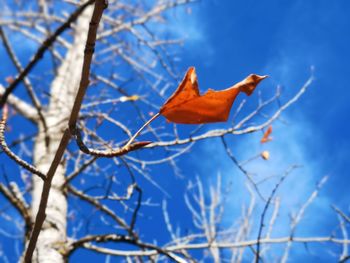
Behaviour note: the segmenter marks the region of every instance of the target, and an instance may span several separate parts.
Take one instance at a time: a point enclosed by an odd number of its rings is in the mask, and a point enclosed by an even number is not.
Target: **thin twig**
[[[42,107],[39,100],[36,95],[28,78],[24,77],[23,79],[27,92],[33,103],[37,111],[38,116],[43,126],[45,134],[45,138],[46,146],[47,148],[49,143],[49,138],[47,132],[48,129],[45,117],[44,116],[42,111]],[[10,57],[18,72],[22,72],[23,70],[22,66],[15,53],[11,46],[7,37],[4,31],[0,25],[0,36],[2,39],[5,47]]]
[[[256,253],[255,262],[258,263],[260,259],[260,246],[261,242],[260,241],[262,233],[262,230],[264,226],[264,221],[266,213],[273,198],[276,192],[279,187],[290,173],[296,168],[298,167],[294,165],[286,171],[284,175],[283,175],[275,186],[270,195],[264,207],[263,212],[262,212],[259,226],[259,230],[257,240]]]
[[[3,151],[4,152],[13,160],[22,167],[32,173],[38,176],[44,181],[46,180],[46,176],[35,167],[22,159],[14,153],[11,150],[8,146],[5,139],[5,131],[6,127],[7,115],[8,108],[5,106],[3,109],[3,113],[1,122],[0,123],[0,145]]]
[[[290,239],[287,243],[286,246],[284,254],[282,257],[280,262],[283,263],[287,262],[289,254],[289,251],[292,245],[292,241],[294,241],[294,237],[296,229],[297,226],[303,217],[305,212],[308,207],[314,200],[318,195],[322,187],[328,179],[328,176],[325,176],[317,183],[316,188],[309,197],[306,202],[302,205],[300,209],[296,215],[293,219],[291,224]]]
[[[17,188],[17,189],[16,189],[13,181],[12,183],[13,187],[12,185],[13,190],[11,190],[4,185],[0,183],[0,192],[6,197],[16,210],[20,213],[24,220],[26,227],[26,236],[29,232],[31,227],[31,219],[28,206],[27,205],[24,201],[19,198],[17,194],[14,193],[13,189],[17,190],[19,188],[16,184]]]
[[[244,168],[238,161],[235,157],[230,149],[227,144],[225,138],[224,140],[224,136],[221,136],[221,140],[224,147],[229,157],[242,173],[246,176],[248,180],[251,184],[257,193],[260,198],[264,201],[266,201],[265,197],[263,196],[258,187],[257,184],[252,177],[250,173],[246,170]]]
[[[131,144],[142,131],[145,128],[153,121],[158,117],[160,116],[160,113],[159,112],[153,116],[145,123],[144,124],[130,139],[124,147],[123,145],[123,148],[128,149],[131,145]]]
[[[121,226],[121,227],[129,232],[129,228],[125,221],[121,218],[116,215],[113,211],[106,206],[100,203],[99,201],[88,195],[83,193],[83,192],[76,189],[73,186],[69,185],[68,186],[68,191],[74,195],[96,207],[98,209],[103,212],[111,218]]]

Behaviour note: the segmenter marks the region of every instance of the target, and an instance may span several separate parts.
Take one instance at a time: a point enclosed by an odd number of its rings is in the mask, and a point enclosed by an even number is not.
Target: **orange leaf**
[[[174,93],[163,105],[160,110],[160,114],[166,117],[167,120],[175,123],[190,124],[196,124],[218,122],[224,122],[228,119],[231,107],[235,99],[240,92],[245,92],[248,96],[252,93],[260,81],[267,77],[253,74],[248,76],[246,79],[225,90],[219,91],[215,91],[210,89],[203,95],[199,94],[197,78],[194,67],[188,68],[188,70],[184,78]]]
[[[263,143],[264,143],[268,142],[272,140],[272,137],[269,137],[272,132],[272,127],[271,124],[265,132],[260,142]]]

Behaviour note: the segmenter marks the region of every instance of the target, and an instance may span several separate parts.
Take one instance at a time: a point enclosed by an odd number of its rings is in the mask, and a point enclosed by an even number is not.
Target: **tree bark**
[[[42,125],[38,126],[38,134],[35,140],[34,153],[34,165],[41,171],[45,173],[47,172],[54,157],[64,130],[68,126],[68,121],[80,80],[86,39],[90,20],[93,11],[93,7],[88,7],[78,19],[73,30],[74,40],[67,52],[64,60],[58,69],[58,73],[51,84],[50,99],[49,105],[45,115],[45,119],[48,127],[48,131],[46,137]],[[64,244],[66,243],[67,219],[67,198],[62,187],[65,181],[66,165],[64,161],[61,162],[53,179],[47,206],[46,211],[46,219],[38,239],[37,245],[33,257],[33,262],[65,262]],[[34,175],[33,182],[31,215],[34,222],[37,213],[40,201],[43,183],[41,179]]]

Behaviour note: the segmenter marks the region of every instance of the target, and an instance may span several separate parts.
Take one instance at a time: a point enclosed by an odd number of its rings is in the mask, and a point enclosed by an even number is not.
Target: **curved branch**
[[[122,218],[118,217],[113,211],[106,206],[102,204],[97,200],[90,196],[83,193],[83,192],[76,189],[72,186],[70,185],[66,186],[68,187],[69,192],[87,202],[94,206],[98,209],[103,212],[109,216],[115,221],[124,229],[128,231],[129,231],[129,227]]]
[[[14,153],[11,150],[8,146],[6,142],[4,133],[5,133],[7,117],[7,108],[3,108],[3,114],[2,119],[0,123],[0,145],[3,151],[13,160],[22,167],[32,173],[39,176],[44,182],[46,180],[46,176],[35,167],[22,159]]]
[[[95,246],[90,243],[93,242],[106,242],[111,241],[118,242],[122,242],[130,244],[137,246],[142,249],[152,249],[149,251],[155,251],[159,254],[163,254],[174,261],[180,263],[186,263],[188,262],[175,254],[155,245],[141,242],[139,240],[130,238],[130,237],[112,234],[106,235],[93,235],[87,236],[79,240],[72,243],[69,252],[70,254],[79,247],[82,247],[96,251],[104,253],[105,248]],[[132,251],[126,251],[123,256],[133,256]],[[147,256],[147,252],[150,250],[142,250],[146,254],[141,256]]]
[[[48,146],[49,142],[49,138],[47,133],[48,129],[45,117],[42,110],[42,106],[30,82],[29,78],[24,77],[23,81],[26,88],[28,94],[37,111],[37,114],[43,126],[45,134],[45,138],[46,146]],[[10,57],[18,72],[22,72],[23,70],[22,66],[15,53],[11,46],[7,37],[4,31],[0,25],[0,36],[2,39],[8,54]]]
[[[136,142],[126,147],[110,150],[97,150],[88,148],[83,141],[81,133],[79,129],[75,128],[75,130],[73,133],[75,136],[76,141],[77,145],[81,151],[87,154],[98,157],[104,157],[111,158],[120,156],[125,154],[129,152],[137,150],[151,143],[152,142],[146,141],[140,142]]]
[[[18,185],[11,181],[10,186],[12,189],[8,188],[4,185],[0,183],[0,191],[8,200],[21,215],[23,217],[26,227],[26,235],[29,234],[32,222],[31,219],[28,206],[23,199],[19,196],[21,194],[18,190]]]

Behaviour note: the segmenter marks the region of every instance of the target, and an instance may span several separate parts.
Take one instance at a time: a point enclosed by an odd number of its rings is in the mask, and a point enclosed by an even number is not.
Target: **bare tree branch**
[[[46,121],[44,115],[43,116],[42,106],[36,94],[33,89],[32,85],[27,77],[23,77],[23,82],[34,106],[36,108],[39,119],[44,127],[45,137],[46,146],[48,146],[49,142],[49,138],[47,133],[48,129]],[[19,72],[20,72],[24,71],[15,53],[11,47],[11,46],[7,37],[1,26],[0,27],[0,36],[2,39],[4,43],[6,49],[13,63]]]
[[[257,245],[258,240],[254,239],[255,240],[250,240],[232,243],[221,243],[219,242],[214,245],[206,242],[204,243],[196,243],[192,244],[190,243],[178,245],[170,246],[162,248],[165,252],[175,252],[180,251],[184,249],[188,250],[192,250],[205,249],[211,246],[222,249],[227,248],[232,248],[249,247]],[[94,246],[90,244],[85,244],[84,246],[89,249],[102,253],[118,256],[148,256],[157,255],[159,252],[155,249],[143,251],[144,250],[117,250],[99,247]],[[321,243],[328,242],[338,244],[350,244],[350,240],[346,240],[332,237],[293,237],[292,240],[296,243]],[[283,244],[291,240],[290,237],[282,237],[278,238],[261,239],[259,242],[262,244]]]
[[[3,111],[2,119],[0,123],[0,145],[3,151],[13,160],[22,167],[34,174],[38,176],[43,180],[45,181],[46,180],[46,176],[36,168],[22,159],[14,153],[11,150],[7,145],[5,138],[5,133],[7,117],[7,108],[4,108]]]
[[[30,232],[32,224],[31,219],[29,212],[29,208],[22,198],[20,193],[18,190],[18,186],[13,182],[10,183],[11,190],[4,185],[0,183],[0,191],[14,207],[21,215],[23,217],[26,227],[26,234],[27,236]]]
[[[275,186],[270,195],[264,207],[263,212],[262,212],[260,221],[258,234],[257,241],[256,253],[255,262],[258,263],[260,259],[260,240],[262,235],[262,231],[264,226],[264,222],[266,213],[272,200],[273,199],[276,192],[280,186],[286,178],[297,166],[292,166],[292,167],[288,169]]]

